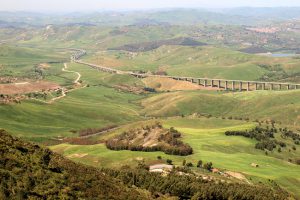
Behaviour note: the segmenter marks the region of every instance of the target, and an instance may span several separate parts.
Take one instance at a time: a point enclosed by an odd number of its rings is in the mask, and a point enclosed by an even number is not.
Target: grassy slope
[[[206,162],[212,161],[215,167],[241,172],[252,178],[254,182],[259,181],[268,182],[265,180],[270,179],[274,180],[284,187],[295,194],[300,195],[296,185],[300,183],[300,179],[299,175],[300,171],[299,167],[286,161],[281,160],[265,155],[263,151],[254,149],[255,141],[241,137],[229,137],[224,135],[225,130],[242,130],[251,128],[255,124],[238,121],[216,119],[214,118],[209,119],[203,118],[197,119],[177,118],[162,121],[165,127],[174,127],[184,133],[183,140],[191,145],[194,150],[194,154],[186,157],[166,155],[161,152],[142,152],[120,151],[113,151],[106,149],[104,144],[83,146],[64,144],[53,146],[52,149],[67,156],[71,156],[75,154],[87,154],[81,158],[75,157],[71,159],[87,164],[100,167],[119,167],[125,164],[136,165],[138,160],[143,159],[147,162],[154,161],[159,154],[165,159],[168,158],[173,160],[176,165],[181,165],[183,159],[195,163],[200,159]],[[253,162],[260,164],[260,168],[254,168],[249,165]]]
[[[64,136],[71,135],[70,130],[87,128],[92,127],[102,127],[113,124],[121,124],[141,118],[136,113],[138,106],[131,103],[128,101],[138,99],[138,96],[115,91],[115,90],[102,87],[91,87],[72,92],[66,97],[50,105],[46,105],[42,103],[38,103],[34,101],[26,101],[19,105],[4,105],[0,106],[1,119],[0,120],[0,127],[5,129],[16,135],[28,138],[32,140],[45,140],[57,136]]]
[[[24,77],[28,78],[32,78],[34,75],[34,69],[38,64],[52,62],[62,62],[68,59],[69,54],[63,50],[53,49],[49,49],[29,48],[12,46],[0,45],[0,76]],[[52,66],[58,68],[61,72],[62,64],[52,64]],[[46,73],[53,73],[51,68],[51,71],[46,70]],[[60,83],[62,82],[57,82]]]
[[[300,108],[300,91],[258,91],[238,93],[204,92],[206,91],[198,92],[187,92],[176,92],[160,94],[143,100],[142,104],[145,108],[141,111],[147,115],[160,116],[168,116],[197,113],[208,114],[216,116],[236,117],[249,118],[253,121],[257,119],[262,120],[273,119],[278,122],[282,122],[283,126],[287,125],[300,128],[300,120],[299,116]]]
[[[258,64],[272,65],[276,64],[280,64],[283,69],[289,74],[291,74],[299,72],[299,60],[291,58],[272,58],[261,56],[246,54],[228,49],[218,48],[209,46],[203,47],[193,47],[171,46],[163,46],[158,49],[152,51],[140,53],[133,55],[129,53],[112,51],[108,52],[100,52],[93,57],[88,58],[90,61],[113,67],[117,67],[126,70],[146,70],[155,71],[160,68],[166,70],[168,74],[175,75],[199,77],[220,78],[243,80],[256,80],[262,77],[265,73],[269,72],[267,70],[258,66]]]
[[[56,49],[48,49],[30,48],[11,46],[4,45],[0,45],[0,61],[2,65],[22,65],[35,64],[44,62],[59,61],[66,59],[69,56],[64,52],[62,52]]]

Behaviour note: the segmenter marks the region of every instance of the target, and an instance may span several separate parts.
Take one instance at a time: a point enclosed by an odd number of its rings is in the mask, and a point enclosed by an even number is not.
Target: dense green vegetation
[[[151,196],[146,192],[136,189],[127,187],[119,181],[107,175],[94,168],[75,163],[64,158],[63,157],[37,145],[31,144],[12,137],[2,130],[0,132],[0,177],[0,199],[76,199],[80,198],[97,199],[151,199]]]
[[[246,184],[236,184],[220,183],[216,184],[215,182],[207,181],[200,179],[195,176],[191,175],[187,176],[177,175],[175,171],[166,177],[162,177],[158,174],[149,174],[148,172],[141,170],[132,171],[127,169],[118,171],[108,169],[103,172],[105,172],[115,177],[120,179],[129,185],[135,185],[139,187],[147,189],[153,192],[169,193],[174,196],[177,196],[181,199],[226,199],[285,199],[288,195],[283,191],[278,193],[271,190],[267,188],[260,186],[253,187]]]
[[[229,199],[285,199],[290,195],[279,188],[273,190],[265,186],[251,186],[246,184],[228,183],[218,183],[210,181],[205,181],[194,176],[179,176],[172,173],[166,177],[156,174],[151,174],[145,170],[133,169],[119,170],[104,169],[100,170],[74,163],[49,150],[33,144],[24,142],[9,135],[1,129],[0,134],[0,164],[1,170],[0,191],[1,199],[11,198],[16,199],[38,198],[49,199],[56,198],[71,199],[75,198],[104,199],[152,199],[160,197],[161,193],[179,197],[180,199],[184,198]],[[151,196],[151,193],[156,195]]]

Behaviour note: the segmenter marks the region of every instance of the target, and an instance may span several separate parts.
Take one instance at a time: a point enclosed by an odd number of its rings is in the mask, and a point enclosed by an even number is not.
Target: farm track
[[[67,70],[68,66],[67,68],[67,63],[64,63],[64,68],[62,68],[62,71],[72,73],[78,74],[76,75],[78,76],[74,82],[76,84],[80,84],[79,81],[82,75],[78,72],[74,71]]]
[[[86,87],[87,86],[82,86],[84,87],[76,88],[68,90],[66,88],[62,88],[62,92],[61,96],[55,97],[49,100],[50,101],[45,101],[38,99],[33,99],[35,100],[43,103],[50,104],[54,103],[56,101],[65,97],[67,93],[72,91]],[[82,84],[78,81],[80,80],[82,76],[79,72],[67,70],[68,67],[67,64],[68,63],[64,63],[64,67],[62,69],[63,72],[73,73],[77,74],[77,78],[72,82],[77,85],[81,85]]]

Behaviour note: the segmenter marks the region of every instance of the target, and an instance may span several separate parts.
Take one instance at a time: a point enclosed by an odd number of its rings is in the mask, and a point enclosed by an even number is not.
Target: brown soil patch
[[[158,91],[169,91],[188,90],[221,90],[218,88],[206,87],[193,83],[186,81],[180,81],[169,78],[153,77],[148,77],[142,80],[147,87],[153,88],[157,90]]]
[[[237,172],[228,171],[224,172],[229,175],[230,176],[231,176],[240,180],[247,181],[246,177],[242,174]]]
[[[88,155],[89,154],[72,154],[68,156],[66,157],[68,158],[82,158]]]
[[[9,95],[18,94],[24,94],[32,92],[36,92],[44,90],[54,90],[60,88],[60,87],[58,84],[44,81],[38,81],[36,82],[26,82],[7,84],[0,84],[0,94],[5,94]]]
[[[50,65],[47,63],[41,63],[40,65],[39,63],[39,68],[44,69],[50,68]]]

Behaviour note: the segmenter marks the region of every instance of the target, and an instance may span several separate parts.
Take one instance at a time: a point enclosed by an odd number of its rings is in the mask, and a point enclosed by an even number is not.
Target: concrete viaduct
[[[70,49],[75,51],[75,54],[71,55],[71,61],[81,64],[87,65],[97,70],[110,73],[121,74],[126,74],[134,76],[138,78],[154,77],[165,78],[169,78],[180,81],[188,81],[192,83],[200,85],[204,87],[216,87],[221,90],[242,91],[265,90],[289,90],[300,89],[300,84],[290,83],[271,82],[255,81],[233,80],[220,79],[204,78],[185,77],[177,76],[153,75],[151,74],[137,73],[129,71],[123,71],[94,64],[89,63],[79,60],[82,56],[86,55],[86,51],[79,49]]]

